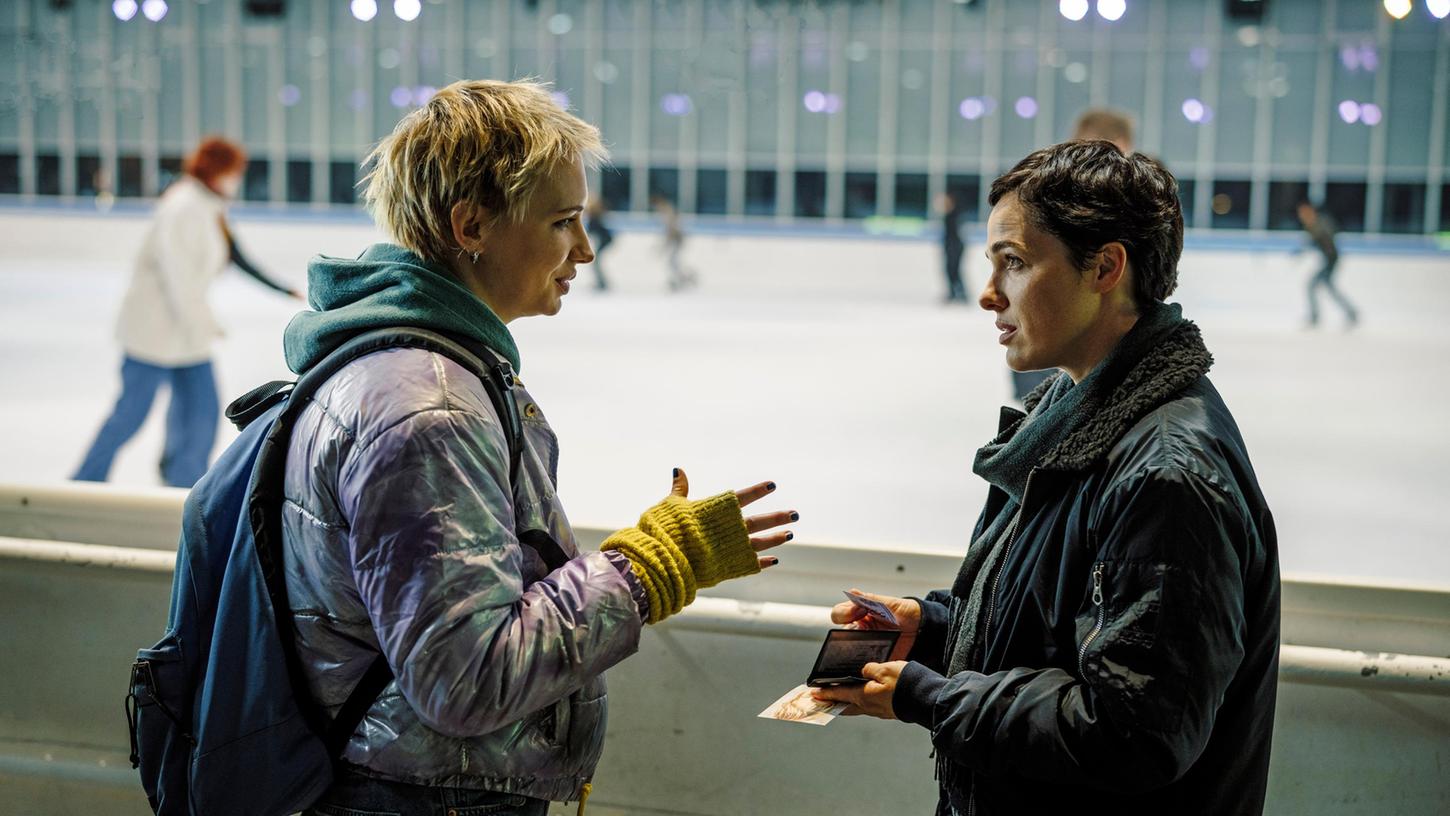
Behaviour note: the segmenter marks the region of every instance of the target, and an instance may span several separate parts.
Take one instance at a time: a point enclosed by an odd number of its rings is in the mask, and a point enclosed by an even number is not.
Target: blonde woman
[[[394,677],[344,748],[338,778],[312,812],[423,814],[458,812],[545,814],[548,803],[585,797],[603,744],[606,700],[603,672],[636,651],[643,624],[663,620],[693,600],[696,589],[757,572],[777,561],[757,552],[790,540],[791,510],[744,517],[741,509],[775,490],[769,482],[691,502],[684,473],[676,469],[671,494],[593,552],[580,552],[554,485],[559,442],[531,396],[515,388],[526,440],[517,482],[510,481],[506,434],[481,382],[455,361],[424,349],[390,349],[362,357],[338,371],[299,418],[290,444],[283,525],[288,589],[300,655],[313,695],[333,715],[377,654],[385,655]],[[318,258],[308,268],[312,311],[297,315],[284,336],[289,365],[300,373],[360,331],[399,326],[428,328],[519,368],[520,354],[507,325],[522,317],[557,314],[579,266],[594,257],[580,218],[588,198],[585,172],[604,152],[596,129],[567,113],[537,84],[467,81],[448,86],[400,123],[372,154],[365,199],[391,243],[372,246],[355,259]],[[563,565],[546,567],[550,549],[563,550]]]

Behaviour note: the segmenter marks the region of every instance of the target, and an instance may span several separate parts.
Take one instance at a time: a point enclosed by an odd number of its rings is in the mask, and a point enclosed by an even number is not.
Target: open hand
[[[865,609],[849,601],[837,604],[832,608],[831,615],[832,622],[841,625],[848,625],[852,628],[872,630],[896,630],[902,632],[888,659],[894,661],[904,660],[913,647],[921,619],[921,609],[919,601],[863,592],[853,587],[853,591],[880,602],[890,608],[897,620],[897,626],[893,626],[868,614]]]
[[[786,510],[745,517],[746,528],[756,553],[777,546],[793,539],[793,532],[775,529],[799,520],[799,513],[793,510]],[[766,481],[734,492],[742,509],[775,491],[777,485],[772,481]],[[689,483],[684,470],[675,467],[670,495],[688,499]],[[762,569],[774,566],[780,560],[774,556],[757,556]]]

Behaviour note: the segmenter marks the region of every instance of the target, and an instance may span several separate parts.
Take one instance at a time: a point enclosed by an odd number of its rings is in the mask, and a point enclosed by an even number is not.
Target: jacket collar
[[[1206,374],[1213,362],[1213,357],[1206,347],[1197,324],[1184,320],[1133,365],[1107,398],[1082,406],[1089,418],[1045,455],[1038,465],[1039,469],[1050,471],[1079,471],[1088,469],[1104,458],[1116,443],[1141,419]],[[1024,405],[1030,413],[1059,379],[1069,375],[1061,373],[1043,382],[1025,398]],[[1005,408],[1002,421],[1009,420]]]

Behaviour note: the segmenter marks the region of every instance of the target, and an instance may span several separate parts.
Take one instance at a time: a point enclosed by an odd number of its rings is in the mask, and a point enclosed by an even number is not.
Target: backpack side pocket
[[[125,703],[131,742],[131,762],[133,768],[139,768],[143,786],[153,810],[160,812],[164,802],[173,797],[185,808],[191,752],[197,742],[191,732],[190,689],[180,640],[174,633],[169,633],[152,648],[140,650],[131,670],[130,686]]]

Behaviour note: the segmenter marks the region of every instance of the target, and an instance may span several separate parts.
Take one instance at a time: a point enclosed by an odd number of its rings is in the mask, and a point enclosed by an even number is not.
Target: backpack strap
[[[241,432],[253,421],[290,393],[295,383],[291,381],[272,381],[253,389],[239,397],[229,404],[225,412],[226,417]]]
[[[517,382],[510,365],[479,344],[476,352],[467,341],[416,328],[389,328],[367,332],[349,340],[301,375],[295,384],[276,381],[250,391],[227,408],[228,418],[242,427],[285,397],[286,403],[260,448],[248,490],[247,516],[253,530],[259,564],[276,619],[276,628],[287,658],[289,676],[295,699],[312,729],[323,739],[331,758],[338,759],[353,732],[394,675],[384,655],[377,656],[331,721],[312,697],[296,646],[285,579],[281,522],[285,466],[293,425],[317,390],[348,363],[373,352],[395,348],[419,348],[443,354],[479,377],[504,427],[509,453],[509,485],[516,485],[524,446],[522,420],[511,393]]]

